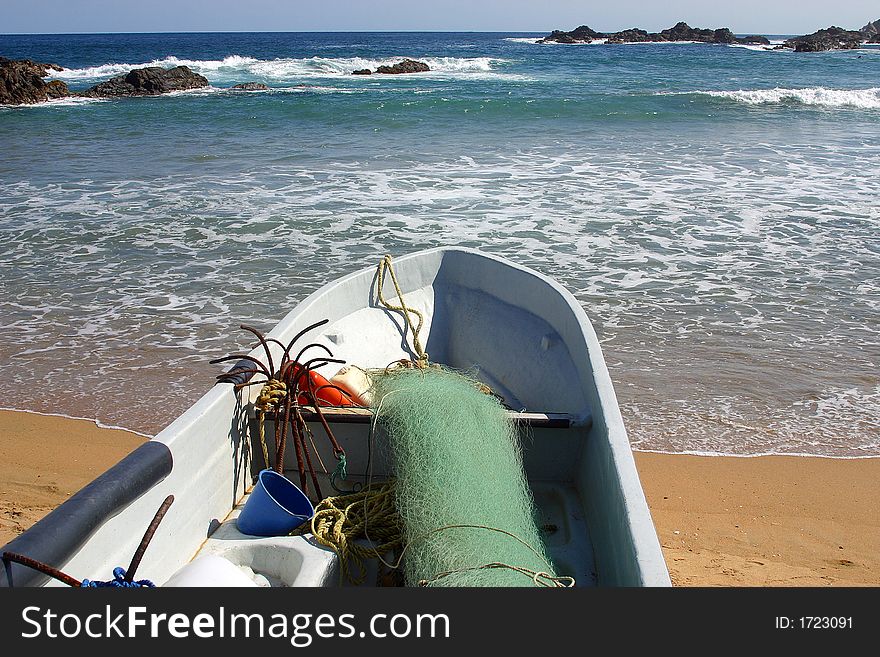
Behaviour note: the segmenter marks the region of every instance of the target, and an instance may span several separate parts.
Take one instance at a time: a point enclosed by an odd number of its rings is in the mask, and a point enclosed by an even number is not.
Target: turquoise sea
[[[79,90],[137,66],[185,64],[210,79],[210,88],[155,98],[57,101],[42,106],[0,108],[0,406],[92,418],[148,433],[159,431],[207,390],[219,369],[206,361],[245,346],[242,322],[269,329],[300,299],[341,274],[425,247],[459,244],[497,253],[556,277],[578,297],[598,331],[633,446],[643,450],[743,454],[788,453],[848,457],[880,455],[880,48],[809,54],[707,44],[536,45],[536,33],[202,33],[107,35],[0,35],[0,56],[56,62],[66,68],[57,76]],[[350,76],[351,71],[406,58],[426,61],[431,72],[404,76]],[[265,82],[267,92],[230,92],[227,87],[245,81]]]

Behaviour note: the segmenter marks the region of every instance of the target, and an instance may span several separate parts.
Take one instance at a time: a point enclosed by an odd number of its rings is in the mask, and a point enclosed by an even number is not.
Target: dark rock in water
[[[870,22],[860,29],[859,32],[870,39],[869,42],[874,43],[878,42],[872,38],[880,35],[880,19],[873,22]]]
[[[409,59],[405,59],[391,66],[379,66],[374,73],[381,74],[401,74],[423,72],[429,71],[430,67],[425,63]],[[374,72],[366,68],[352,71],[352,75],[370,75]]]
[[[737,39],[733,34],[729,28],[722,28],[713,30],[711,42],[719,44],[728,44],[737,43]]]
[[[602,38],[606,36],[605,34],[592,30],[589,26],[583,25],[568,33],[575,39],[582,40]]]
[[[257,82],[248,82],[235,85],[229,88],[232,90],[251,91],[264,91],[270,88],[265,84]]]
[[[47,83],[45,88],[48,99],[54,99],[63,98],[72,95],[65,83],[59,80],[52,80]]]
[[[728,28],[722,28],[717,30],[692,28],[685,22],[679,22],[674,26],[660,32],[659,35],[662,41],[691,41],[711,43],[732,43],[734,39],[733,35]]]
[[[634,43],[651,41],[651,35],[647,31],[636,28],[629,29],[614,33],[607,37],[607,43]]]
[[[550,35],[538,42],[540,43],[588,43],[595,39],[605,38],[608,35],[592,30],[589,26],[582,25],[569,32],[558,30],[554,30]]]
[[[401,74],[422,72],[426,72],[430,70],[430,67],[425,63],[409,59],[406,59],[391,66],[379,66],[376,70],[376,74]]]
[[[865,35],[861,32],[845,30],[839,27],[833,26],[826,29],[819,30],[812,34],[798,37],[785,41],[783,45],[787,48],[792,48],[797,52],[814,52],[831,50],[859,48],[865,39]]]
[[[64,69],[56,64],[37,63],[30,60],[11,60],[0,56],[0,104],[31,104],[43,102],[49,99],[60,98],[70,95],[67,85],[59,80],[47,82],[43,80],[53,70],[60,71]]]
[[[746,44],[765,45],[770,46],[770,41],[767,37],[758,35],[750,35],[745,37],[737,38],[735,43]]]
[[[880,44],[880,33],[873,35],[867,42],[867,43],[872,44]]]
[[[143,96],[157,95],[174,91],[206,87],[209,83],[205,77],[195,73],[186,66],[179,66],[168,69],[157,67],[147,67],[133,70],[126,74],[120,75],[98,84],[85,91],[82,95],[94,97]]]
[[[605,39],[609,44],[648,42],[671,42],[684,41],[720,44],[747,43],[734,36],[729,28],[710,29],[692,28],[685,22],[679,22],[674,26],[658,33],[650,33],[637,27],[613,33],[605,33],[597,32],[586,26],[581,26],[570,32],[556,30],[541,40],[537,43],[589,43],[594,40]],[[764,37],[747,37],[754,39]]]

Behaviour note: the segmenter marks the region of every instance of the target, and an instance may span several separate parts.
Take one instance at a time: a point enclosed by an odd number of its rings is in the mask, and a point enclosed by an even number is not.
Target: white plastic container
[[[259,585],[237,566],[226,558],[212,554],[207,554],[198,557],[181,568],[162,586],[167,587],[255,587]]]

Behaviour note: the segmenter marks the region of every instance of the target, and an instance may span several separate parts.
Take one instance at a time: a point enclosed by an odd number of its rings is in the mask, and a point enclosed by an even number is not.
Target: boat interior
[[[537,523],[558,574],[573,577],[578,586],[595,586],[599,581],[578,473],[593,420],[570,351],[557,330],[545,319],[484,290],[462,284],[459,267],[447,272],[442,265],[418,289],[407,288],[404,302],[423,322],[420,333],[430,360],[482,382],[501,398],[518,430],[526,474],[535,503]],[[234,524],[246,498],[223,521],[201,548],[200,554],[218,554],[264,575],[271,582],[286,586],[346,584],[335,554],[306,536],[260,538],[241,534]],[[372,304],[342,315],[301,340],[319,345],[340,359],[363,368],[384,368],[401,359],[414,358],[411,327],[419,320],[378,304],[373,286]],[[323,495],[338,495],[388,478],[389,460],[384,445],[382,425],[373,423],[372,412],[366,409],[324,409],[323,413],[335,437],[347,453],[348,475],[345,481],[332,482],[326,471],[319,474]],[[246,412],[252,477],[264,467],[254,404],[260,385],[251,386]],[[321,465],[335,463],[324,429],[313,412],[306,412]],[[293,450],[285,451],[284,474],[297,484],[301,481]],[[388,581],[375,561],[363,580],[367,585]],[[274,425],[269,418],[264,432],[272,454],[274,446]],[[328,379],[340,365],[331,364],[321,369]]]

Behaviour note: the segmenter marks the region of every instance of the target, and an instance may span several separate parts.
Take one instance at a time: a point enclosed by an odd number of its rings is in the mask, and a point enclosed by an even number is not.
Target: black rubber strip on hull
[[[165,478],[172,471],[173,461],[170,450],[164,443],[149,441],[140,446],[114,466],[87,485],[25,532],[1,548],[0,553],[7,551],[21,554],[55,567],[62,567],[88,540],[105,521],[118,513]],[[49,579],[46,575],[19,564],[4,562],[0,568],[0,587],[30,587],[43,585]],[[80,579],[82,574],[69,573]]]

